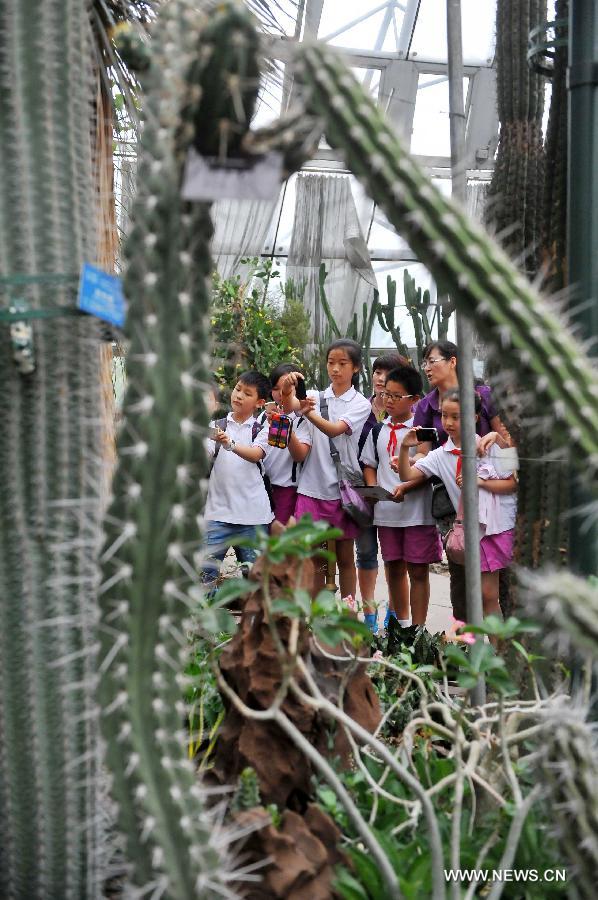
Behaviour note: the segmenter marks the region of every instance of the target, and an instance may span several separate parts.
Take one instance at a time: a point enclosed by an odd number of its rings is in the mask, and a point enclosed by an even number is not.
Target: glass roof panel
[[[419,77],[411,143],[411,153],[429,156],[439,156],[450,157],[450,133],[448,77],[430,74],[420,74]],[[464,103],[466,99],[469,78],[463,78]]]
[[[401,27],[404,15],[403,4],[399,4],[396,0],[345,0],[341,3],[337,0],[324,0],[318,38],[324,40],[333,45],[345,48],[397,52]]]
[[[496,0],[462,0],[463,57],[465,65],[490,65],[493,59],[495,44],[495,28]],[[411,59],[443,62],[447,62],[446,11],[446,0],[422,0],[414,31],[409,55]]]

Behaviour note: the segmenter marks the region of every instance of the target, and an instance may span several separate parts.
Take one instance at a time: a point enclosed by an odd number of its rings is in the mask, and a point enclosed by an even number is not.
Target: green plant
[[[389,275],[387,277],[387,304],[383,305],[379,304],[377,308],[377,315],[379,324],[386,332],[390,334],[399,353],[404,356],[409,356],[409,351],[407,345],[401,340],[400,329],[395,323],[397,287],[396,281]]]
[[[364,393],[368,396],[373,393],[372,379],[369,365],[372,330],[378,307],[378,294],[374,290],[374,298],[369,310],[365,301],[362,306],[361,318],[356,312],[348,324],[344,335],[342,335],[332,312],[326,295],[325,284],[327,273],[324,262],[319,268],[319,289],[320,303],[327,320],[328,326],[318,349],[320,376],[317,384],[324,388],[328,382],[326,367],[325,350],[329,343],[342,337],[347,337],[357,342],[362,349],[364,362],[361,378],[361,386]]]
[[[268,376],[271,370],[282,361],[302,364],[305,344],[301,343],[308,328],[307,316],[299,299],[291,300],[283,307],[276,297],[269,299],[272,293],[281,292],[278,284],[279,274],[271,260],[253,259],[241,261],[250,265],[248,274],[244,280],[238,275],[223,280],[214,272],[211,317],[212,346],[217,355],[214,364],[216,377],[223,389],[225,405],[228,393],[234,386],[239,374],[246,369],[256,369]]]
[[[222,3],[205,13],[188,0],[165,4],[155,34],[151,67],[145,75],[145,124],[139,168],[139,190],[131,216],[133,224],[126,246],[125,291],[130,303],[127,329],[131,342],[128,358],[128,382],[119,447],[120,463],[113,483],[113,498],[106,520],[100,612],[99,695],[106,759],[130,883],[139,888],[182,898],[233,894],[228,885],[234,875],[225,837],[215,826],[187,755],[181,729],[186,712],[176,675],[186,658],[185,620],[194,605],[191,589],[198,581],[192,561],[198,542],[197,517],[201,514],[207,469],[204,441],[207,414],[203,401],[209,366],[206,320],[210,303],[209,278],[212,268],[208,245],[213,231],[207,204],[183,202],[179,186],[186,152],[192,142],[225,156],[247,129],[259,83],[255,80],[257,41],[253,19],[241,4]]]
[[[77,279],[83,262],[98,259],[98,197],[93,165],[98,78],[96,37],[107,40],[104,30],[94,35],[91,4],[27,1],[2,3],[0,17],[0,334],[1,412],[0,457],[5,475],[0,488],[0,788],[0,893],[21,900],[84,896],[96,888],[109,847],[101,830],[99,712],[95,696],[97,559],[102,508],[102,401],[100,385],[100,330],[96,319],[75,314]],[[11,306],[19,304],[24,313],[20,321],[30,325],[35,368],[27,373],[20,370],[11,345]]]

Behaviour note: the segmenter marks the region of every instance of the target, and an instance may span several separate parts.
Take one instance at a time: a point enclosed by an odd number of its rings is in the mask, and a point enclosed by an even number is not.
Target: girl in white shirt
[[[512,560],[516,506],[515,495],[517,484],[512,472],[497,473],[488,466],[486,461],[486,465],[479,464],[478,488],[496,495],[499,501],[490,526],[486,512],[480,520],[482,535],[480,542],[482,593],[484,616],[492,614],[502,617],[499,601],[499,571],[509,565]],[[461,461],[460,408],[458,391],[450,390],[443,395],[441,406],[442,425],[449,438],[441,447],[412,463],[409,457],[409,448],[417,445],[417,429],[412,429],[405,435],[395,464],[402,481],[411,482],[423,481],[432,475],[439,477],[444,483],[456,510],[458,510],[462,484]],[[484,445],[489,446],[494,442],[506,447],[506,443],[496,432],[484,437]],[[478,396],[476,402],[476,416],[482,403]],[[489,504],[482,504],[485,511]]]
[[[344,338],[332,343],[327,350],[327,369],[331,383],[321,396],[328,404],[328,418],[321,416],[319,391],[309,391],[306,400],[300,401],[295,394],[295,388],[302,375],[290,372],[281,383],[284,411],[297,410],[303,417],[303,421],[291,438],[289,448],[293,459],[304,464],[299,477],[295,514],[298,519],[309,513],[315,521],[325,521],[342,531],[342,537],[336,540],[336,550],[341,596],[356,595],[356,574],[354,558],[354,541],[359,533],[359,526],[342,510],[337,474],[330,452],[330,438],[334,441],[343,463],[358,472],[358,443],[362,428],[371,411],[370,402],[354,387],[362,364],[361,346],[354,341]],[[324,587],[325,569],[317,570],[314,586],[314,595]]]

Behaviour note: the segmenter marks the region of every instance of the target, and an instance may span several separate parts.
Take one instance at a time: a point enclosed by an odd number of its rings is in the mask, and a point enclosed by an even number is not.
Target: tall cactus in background
[[[395,317],[396,313],[397,283],[389,274],[387,277],[387,304],[379,304],[379,294],[375,291],[375,298],[376,310],[378,321],[382,329],[388,333],[391,337],[399,354],[409,358],[409,351],[407,346],[402,340],[400,332],[400,328],[396,323]]]
[[[97,706],[93,693],[95,595],[97,583],[96,555],[100,528],[100,422],[99,333],[95,320],[66,314],[50,319],[31,319],[35,370],[21,375],[13,358],[7,312],[17,299],[31,311],[58,306],[74,308],[80,263],[96,258],[95,203],[91,148],[94,89],[93,45],[88,4],[58,0],[4,0],[0,5],[0,348],[0,456],[3,475],[0,492],[0,893],[3,897],[48,900],[97,896],[100,859],[96,794],[98,761]],[[18,275],[30,280],[18,284]]]
[[[125,247],[127,263],[124,286],[130,303],[129,320],[128,388],[118,449],[120,460],[113,486],[114,498],[106,520],[101,593],[100,701],[107,762],[132,884],[177,899],[233,895],[227,885],[234,875],[226,858],[226,839],[207,810],[191,763],[186,759],[181,728],[185,713],[176,676],[186,651],[185,624],[197,580],[192,557],[199,544],[198,518],[203,508],[207,462],[204,446],[207,418],[203,400],[209,373],[206,319],[211,293],[208,281],[212,268],[209,246],[212,230],[208,204],[181,200],[181,180],[186,151],[192,142],[203,151],[225,158],[237,151],[249,124],[258,89],[258,38],[253,20],[241,3],[205,4],[212,14],[198,11],[193,0],[177,0],[165,6],[154,31],[153,63],[143,80],[146,90],[138,194],[131,215],[133,226]]]
[[[542,134],[545,76],[528,65],[527,57],[529,33],[545,21],[547,12],[546,0],[498,0],[496,20],[496,53],[498,109],[500,124],[500,137],[495,167],[488,195],[486,222],[495,232],[508,254],[516,260],[524,273],[532,280],[544,262],[546,233],[545,217],[550,204],[551,217],[553,194],[556,188],[554,166],[555,160],[545,157]],[[549,426],[531,436],[515,411],[508,423],[517,441],[522,459],[519,481],[520,502],[516,533],[517,538],[516,559],[522,565],[536,565],[557,559],[566,545],[566,530],[562,514],[567,501],[567,483],[562,466],[554,462],[542,462],[554,449]],[[558,138],[558,125],[553,117],[553,137],[551,144]],[[559,91],[553,109],[555,113],[562,98]],[[549,177],[544,179],[544,165],[547,164]],[[540,406],[533,414],[540,415]],[[500,392],[497,400],[502,407]]]
[[[528,33],[546,19],[547,7],[546,0],[497,0],[496,29],[497,100],[500,125],[500,135],[495,166],[487,198],[486,221],[497,233],[507,253],[513,257],[526,256],[521,268],[532,278],[536,275],[540,263],[543,209],[544,159],[542,132],[542,118],[544,106],[544,78],[527,65]]]
[[[520,374],[522,400],[529,402],[537,393],[544,405],[544,415],[551,418],[555,442],[564,450],[571,450],[571,467],[588,486],[589,496],[596,497],[595,474],[598,469],[598,424],[593,413],[598,395],[598,377],[562,320],[552,310],[523,275],[519,274],[497,244],[454,203],[440,194],[408,153],[381,113],[337,55],[321,45],[299,47],[296,52],[297,73],[303,84],[307,109],[322,117],[330,145],[342,150],[349,167],[360,180],[391,222],[432,272],[440,287],[454,298],[457,308],[472,318],[481,334],[505,365],[509,365]]]

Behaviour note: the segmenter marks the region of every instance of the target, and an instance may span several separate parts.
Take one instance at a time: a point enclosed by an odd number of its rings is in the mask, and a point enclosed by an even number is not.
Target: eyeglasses
[[[380,391],[380,397],[388,399],[392,401],[397,401],[414,397],[416,395],[409,394],[405,395],[396,393],[391,393],[384,391]]]
[[[448,361],[443,357],[428,357],[422,364],[421,369],[425,369],[430,366],[435,364],[440,361]]]

